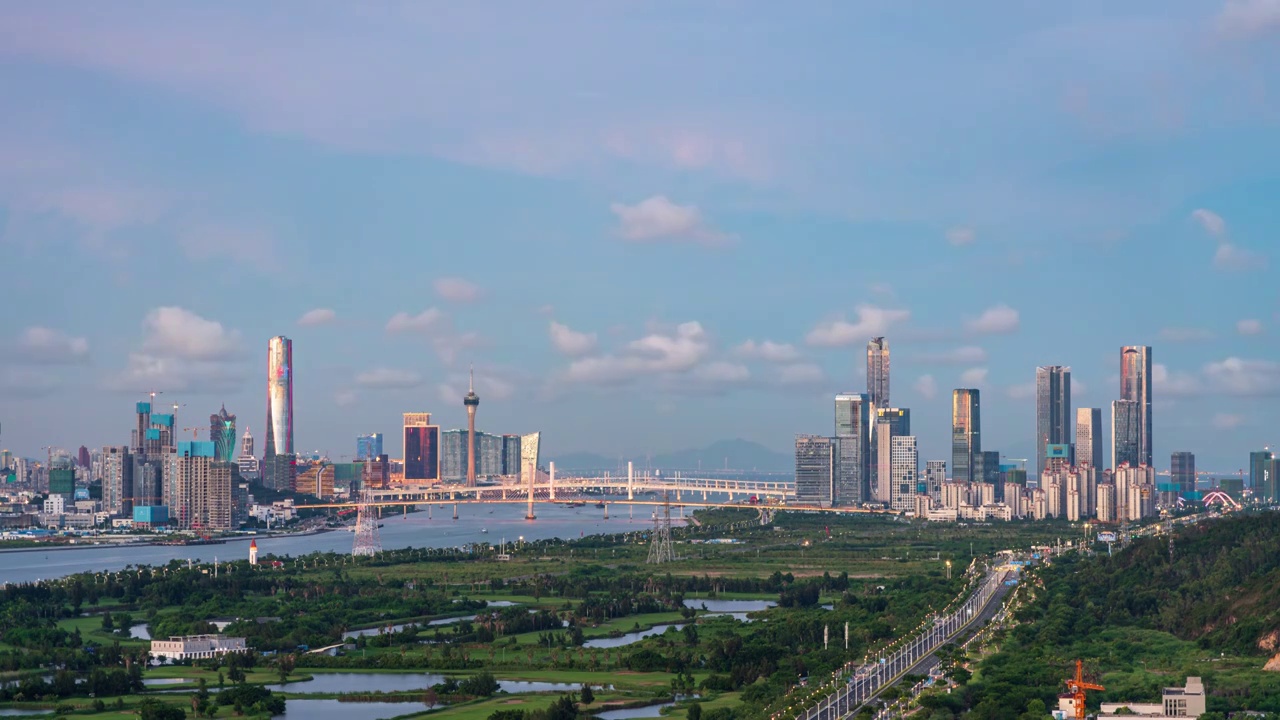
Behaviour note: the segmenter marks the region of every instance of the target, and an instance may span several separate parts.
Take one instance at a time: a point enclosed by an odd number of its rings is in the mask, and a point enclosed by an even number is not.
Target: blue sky
[[[31,3],[0,6],[0,252],[6,312],[0,314],[0,412],[4,447],[35,457],[43,447],[126,443],[133,400],[157,388],[196,426],[223,402],[261,438],[265,414],[265,343],[275,333],[294,338],[297,446],[351,454],[357,432],[397,433],[402,411],[432,411],[444,426],[462,425],[467,364],[475,363],[481,428],[497,432],[543,431],[547,452],[658,453],[740,436],[785,452],[796,432],[830,432],[832,393],[864,387],[863,348],[869,335],[888,335],[893,348],[893,404],[911,407],[924,459],[947,458],[951,388],[982,388],[985,447],[1033,458],[1035,366],[1072,365],[1076,406],[1106,407],[1116,395],[1120,345],[1154,345],[1156,457],[1189,448],[1207,470],[1234,471],[1280,427],[1280,284],[1280,4],[1272,0],[1035,3],[655,2],[322,3]]]

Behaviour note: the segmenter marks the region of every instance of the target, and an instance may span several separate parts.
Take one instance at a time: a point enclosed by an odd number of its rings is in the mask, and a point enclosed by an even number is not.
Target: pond
[[[685,598],[684,606],[700,610],[704,608],[709,612],[718,613],[734,613],[757,612],[776,607],[777,602],[768,600],[727,600],[692,598]]]
[[[0,717],[22,717],[36,715],[50,715],[54,712],[50,710],[16,709],[0,709]]]
[[[295,720],[383,720],[430,709],[430,707],[420,702],[389,703],[377,702],[344,702],[332,699],[289,699],[286,704],[286,713],[274,717],[279,718],[291,718]]]
[[[282,685],[276,684],[266,686],[269,690],[295,693],[352,693],[375,692],[402,692],[426,689],[445,680],[447,676],[431,673],[315,673],[312,680],[293,682]],[[524,693],[580,691],[581,684],[509,680],[498,680],[500,690],[513,694]]]
[[[646,630],[632,632],[615,638],[597,638],[586,641],[583,646],[587,648],[613,648],[628,645],[639,641],[645,638],[664,633],[670,628],[682,628],[684,624],[661,624]]]
[[[129,630],[130,637],[135,639],[150,640],[152,639],[149,631],[149,627],[147,623],[133,624]]]

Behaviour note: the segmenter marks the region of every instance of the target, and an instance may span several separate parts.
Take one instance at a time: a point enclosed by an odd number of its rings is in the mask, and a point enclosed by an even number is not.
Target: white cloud
[[[572,357],[582,356],[591,353],[597,345],[597,335],[593,333],[586,333],[575,331],[567,326],[551,320],[549,327],[549,335],[553,345],[560,353]]]
[[[1224,430],[1228,430],[1236,428],[1243,424],[1244,420],[1243,416],[1237,414],[1221,413],[1216,413],[1212,419],[1212,423],[1215,428]]]
[[[1153,395],[1160,398],[1167,397],[1183,397],[1198,394],[1202,389],[1201,383],[1188,373],[1172,372],[1165,365],[1156,363],[1152,368],[1152,377]]]
[[[1020,319],[1018,311],[1004,304],[1000,304],[987,309],[978,318],[967,321],[965,325],[969,332],[979,334],[1007,334],[1018,330]]]
[[[1071,392],[1073,396],[1086,394],[1088,391],[1088,385],[1082,381],[1074,377],[1071,379]]]
[[[1014,385],[1007,388],[1006,392],[1009,397],[1013,399],[1027,399],[1036,397],[1037,393],[1037,386],[1035,382],[1023,383],[1025,384]]]
[[[1280,362],[1265,360],[1254,360],[1229,357],[1224,360],[1210,363],[1205,366],[1204,373],[1211,386],[1215,391],[1234,396],[1268,396],[1280,393]]]
[[[713,383],[735,384],[745,382],[750,379],[750,373],[747,367],[740,364],[721,361],[714,361],[697,367],[693,372],[694,378]]]
[[[841,347],[868,341],[873,337],[886,335],[891,327],[910,318],[910,310],[888,309],[870,305],[861,305],[854,309],[859,317],[856,323],[850,323],[842,317],[831,318],[820,322],[806,335],[806,341],[810,346],[827,347]]]
[[[26,328],[15,344],[16,356],[20,360],[45,364],[85,361],[89,352],[88,340],[82,337],[73,337],[61,331],[37,326]]]
[[[1214,256],[1213,263],[1217,268],[1229,270],[1258,270],[1267,268],[1267,258],[1261,254],[1238,246],[1228,242],[1223,242],[1219,246]]]
[[[972,228],[966,227],[956,227],[949,229],[946,233],[946,239],[951,245],[958,246],[963,246],[971,244],[974,240],[976,236],[975,232]]]
[[[457,303],[468,303],[477,301],[483,297],[483,290],[478,286],[464,279],[455,277],[445,277],[437,279],[434,283],[435,292],[446,301]]]
[[[361,387],[383,389],[404,389],[416,387],[422,384],[423,379],[419,373],[406,370],[379,367],[358,374],[355,378],[355,383]]]
[[[108,389],[131,393],[143,393],[153,389],[169,393],[180,392],[191,394],[218,394],[241,388],[246,380],[247,375],[239,365],[223,360],[197,360],[174,356],[165,356],[143,352],[130,354],[125,369],[108,377],[106,383]]]
[[[385,330],[390,333],[408,333],[412,332],[427,333],[442,328],[448,321],[448,316],[438,309],[433,307],[427,309],[416,315],[411,315],[405,312],[396,313],[388,322]]]
[[[965,371],[961,374],[961,382],[967,386],[974,387],[985,384],[988,374],[988,368],[972,368]]]
[[[1236,38],[1247,38],[1265,35],[1280,30],[1280,3],[1276,0],[1228,0],[1217,19],[1218,31],[1224,35]]]
[[[612,203],[611,210],[619,220],[618,232],[625,239],[639,242],[660,241],[689,242],[712,246],[725,244],[731,241],[732,237],[713,228],[706,222],[698,208],[692,205],[678,205],[662,195],[657,195],[630,206],[620,203]]]
[[[334,402],[339,407],[349,407],[353,405],[357,402],[358,398],[357,394],[351,389],[344,389],[337,391],[334,395]]]
[[[1213,336],[1211,332],[1207,330],[1198,328],[1186,328],[1174,327],[1172,328],[1165,328],[1160,331],[1160,335],[1161,339],[1169,342],[1198,342],[1211,339]]]
[[[916,391],[925,399],[934,399],[937,394],[937,383],[932,375],[926,374],[918,378],[914,385]]]
[[[34,368],[0,367],[0,397],[16,400],[31,400],[45,397],[52,394],[58,389],[59,385],[57,378],[41,369]]]
[[[301,316],[297,322],[298,325],[303,327],[324,325],[332,323],[336,318],[336,314],[332,309],[324,308],[317,308],[307,312]]]
[[[1263,331],[1263,327],[1261,321],[1256,319],[1243,319],[1238,321],[1236,326],[1238,334],[1249,336],[1261,334]]]
[[[800,355],[796,348],[790,344],[778,343],[768,340],[758,343],[750,339],[734,348],[733,352],[738,356],[753,359],[757,359],[773,363],[791,363],[797,361]]]
[[[238,331],[228,330],[219,322],[207,319],[180,307],[170,306],[157,308],[149,312],[144,321],[145,336],[142,350],[153,355],[201,361],[224,360],[236,354],[241,348],[241,337]]]
[[[1207,209],[1201,208],[1193,211],[1191,216],[1207,233],[1216,238],[1225,238],[1227,229],[1225,220],[1219,214]]]
[[[977,364],[986,362],[989,357],[983,348],[976,346],[964,346],[940,353],[922,355],[921,360],[928,363],[949,364]]]
[[[821,383],[826,379],[823,371],[818,365],[810,363],[796,363],[781,367],[779,374],[779,382],[784,385],[811,385]]]
[[[642,376],[687,373],[699,365],[710,352],[709,340],[700,323],[692,321],[677,326],[673,332],[655,332],[627,344],[621,353],[581,358],[572,362],[565,374],[566,381],[605,385],[626,383]]]

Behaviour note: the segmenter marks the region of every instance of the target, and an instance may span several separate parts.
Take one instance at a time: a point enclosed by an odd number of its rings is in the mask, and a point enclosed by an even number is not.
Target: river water
[[[644,506],[634,508],[634,520],[628,516],[629,507],[613,506],[606,521],[602,510],[590,505],[572,508],[546,504],[535,505],[537,520],[525,520],[525,504],[483,505],[458,505],[459,519],[452,520],[452,505],[432,507],[430,519],[426,511],[384,517],[379,535],[383,549],[460,547],[472,543],[515,543],[522,536],[527,540],[554,538],[572,539],[591,534],[642,532],[652,529],[651,508]],[[163,565],[174,559],[202,561],[246,559],[250,536],[215,545],[193,546],[143,546],[121,547],[81,546],[65,549],[0,551],[0,584],[55,579],[82,572],[116,571],[131,565]],[[350,553],[355,533],[341,530],[304,536],[256,537],[260,561],[268,556],[296,556],[327,551]]]

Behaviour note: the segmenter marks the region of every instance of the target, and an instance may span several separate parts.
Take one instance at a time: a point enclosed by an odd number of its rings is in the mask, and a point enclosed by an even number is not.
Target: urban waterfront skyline
[[[911,407],[921,457],[949,458],[950,389],[973,386],[983,394],[983,435],[1007,454],[1035,458],[1034,367],[1071,366],[1073,406],[1111,411],[1120,345],[1153,346],[1151,458],[1162,467],[1173,450],[1197,449],[1198,467],[1229,471],[1280,428],[1280,310],[1269,277],[1274,273],[1280,94],[1263,92],[1274,24],[1231,1],[1064,5],[1006,10],[949,6],[909,21],[898,9],[848,3],[805,13],[774,3],[674,5],[658,2],[590,7],[591,33],[566,32],[582,17],[564,7],[505,7],[503,24],[467,4],[451,10],[446,24],[429,12],[322,7],[297,28],[282,7],[229,6],[212,18],[185,4],[93,14],[63,3],[0,8],[1,72],[15,108],[0,124],[0,254],[11,311],[0,316],[0,446],[36,458],[44,446],[108,445],[120,406],[153,387],[208,416],[223,402],[267,446],[260,347],[277,334],[292,338],[295,449],[345,449],[354,433],[380,429],[393,446],[401,412],[429,409],[442,428],[465,428],[466,367],[474,361],[484,428],[540,428],[549,456],[578,451],[645,456],[742,437],[784,454],[795,432],[829,433],[831,396],[867,388],[865,346],[878,336],[893,343],[891,406]],[[460,51],[490,61],[444,73]],[[267,73],[242,62],[265,47]],[[776,42],[759,43],[758,27],[777,28]],[[330,77],[322,92],[301,79]],[[180,48],[206,48],[198,64]]]

